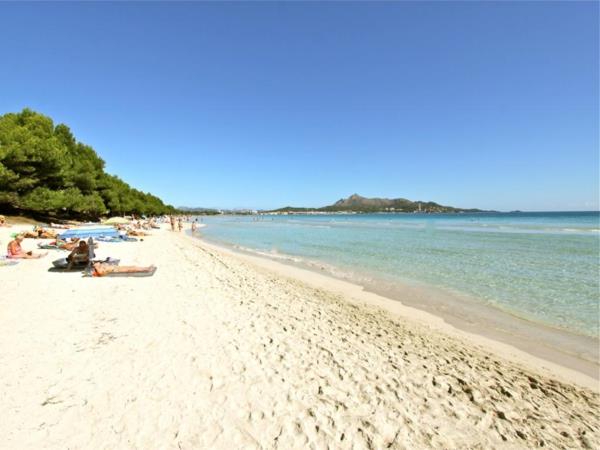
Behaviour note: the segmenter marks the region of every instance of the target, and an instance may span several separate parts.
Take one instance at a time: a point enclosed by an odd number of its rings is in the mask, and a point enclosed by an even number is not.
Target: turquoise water
[[[220,216],[202,219],[208,226],[201,230],[204,238],[281,258],[290,258],[297,261],[325,267],[333,273],[360,282],[364,281],[392,283],[417,282],[464,294],[523,318],[585,335],[599,337],[600,272],[600,212],[579,213],[492,213],[441,215],[401,214],[336,215],[250,216]]]

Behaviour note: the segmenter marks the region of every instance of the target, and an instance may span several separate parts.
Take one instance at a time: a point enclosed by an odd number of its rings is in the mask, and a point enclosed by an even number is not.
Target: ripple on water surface
[[[599,293],[600,213],[529,213],[525,214],[487,214],[425,215],[392,214],[297,216],[263,216],[259,218],[232,216],[203,219],[209,226],[201,230],[203,235],[210,239],[281,257],[290,256],[297,261],[311,262],[357,278],[380,279],[390,283],[408,281],[416,281],[465,293],[521,317],[578,333],[597,337],[599,324]]]

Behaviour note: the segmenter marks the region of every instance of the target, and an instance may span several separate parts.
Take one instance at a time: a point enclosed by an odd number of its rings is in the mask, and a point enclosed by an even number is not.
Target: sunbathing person
[[[56,240],[52,241],[48,243],[39,243],[38,246],[39,248],[50,249],[55,249],[60,250],[71,251],[76,248],[78,244],[79,238],[75,237],[68,240],[64,240],[57,237]]]
[[[57,237],[57,233],[52,231],[46,230],[41,231],[43,232],[38,232],[38,238],[43,239],[54,239]]]
[[[42,227],[35,226],[33,231],[27,231],[22,233],[23,237],[27,238],[40,239],[54,239],[58,236],[55,232],[47,230]]]
[[[79,240],[79,238],[75,237],[70,239],[72,240],[69,242],[58,239],[56,240],[56,244],[58,248],[64,250],[71,251],[77,248]]]
[[[17,235],[13,241],[9,242],[7,249],[7,257],[11,259],[37,259],[44,256],[48,253],[46,252],[35,254],[32,251],[26,252],[22,249],[21,244],[23,240],[23,235]]]
[[[62,224],[50,223],[50,225],[52,228],[63,229],[68,229],[72,227],[69,225]]]
[[[148,236],[148,233],[146,233],[142,231],[132,230],[128,230],[127,233],[130,236],[135,236],[139,237]]]
[[[76,248],[74,248],[67,258],[68,264],[67,268],[70,269],[75,265],[81,266],[89,264],[90,260],[90,253],[88,244],[85,241],[81,240]]]
[[[45,229],[46,228],[41,227],[37,227],[37,228],[33,230],[37,233],[37,238],[44,239],[54,239],[57,237],[57,233],[53,231]]]
[[[154,266],[143,267],[137,266],[121,266],[100,262],[93,262],[94,275],[99,277],[115,273],[124,274],[151,273],[157,268]]]

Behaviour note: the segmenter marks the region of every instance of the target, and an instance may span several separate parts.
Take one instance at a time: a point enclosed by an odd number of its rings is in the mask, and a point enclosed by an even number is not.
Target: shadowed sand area
[[[532,357],[511,347],[461,332],[427,313],[402,306],[385,309],[386,299],[335,280],[328,284],[317,275],[300,280],[296,269],[227,252],[180,234],[160,230],[140,243],[101,244],[97,255],[121,258],[123,264],[157,264],[159,271],[151,278],[85,279],[78,273],[60,274],[46,272],[54,255],[0,269],[3,290],[0,296],[0,414],[0,447],[8,449],[71,448],[516,448],[543,446],[553,448],[599,448],[600,398],[595,379]],[[9,232],[1,230],[3,244]]]

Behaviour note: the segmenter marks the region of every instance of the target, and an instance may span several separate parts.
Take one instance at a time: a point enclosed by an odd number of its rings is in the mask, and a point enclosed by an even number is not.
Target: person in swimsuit
[[[111,273],[128,273],[132,274],[149,272],[156,269],[154,266],[143,267],[137,266],[121,266],[99,262],[93,263],[94,275],[99,277],[107,275]]]
[[[71,269],[75,265],[79,266],[88,264],[90,261],[89,256],[89,247],[86,241],[80,240],[78,246],[74,248],[67,258],[68,264],[68,269]]]
[[[23,240],[23,235],[17,235],[13,241],[9,242],[7,249],[7,257],[11,259],[38,259],[46,255],[47,252],[36,254],[30,251],[26,252],[22,249],[21,244]]]
[[[71,242],[62,241],[57,239],[56,243],[57,247],[63,250],[71,251],[73,250],[79,245],[78,242],[80,239],[76,237],[72,238],[71,237]]]

